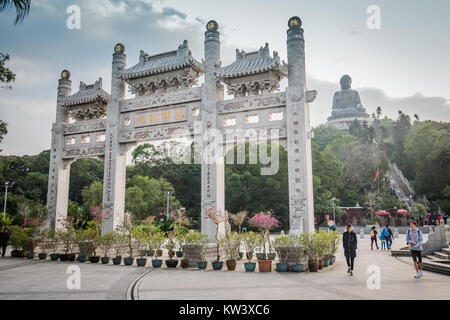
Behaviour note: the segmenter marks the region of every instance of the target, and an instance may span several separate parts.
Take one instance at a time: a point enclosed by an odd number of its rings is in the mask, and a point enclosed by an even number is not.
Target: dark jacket
[[[8,241],[9,241],[10,237],[8,232],[0,232],[0,246],[4,246],[7,245]]]
[[[343,243],[344,253],[346,257],[356,257],[357,242],[357,238],[356,233],[352,232],[350,233],[346,231],[346,232],[343,233]]]

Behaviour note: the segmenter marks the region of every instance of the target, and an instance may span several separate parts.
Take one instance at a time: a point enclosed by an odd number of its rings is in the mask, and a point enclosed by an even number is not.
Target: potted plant
[[[63,253],[59,255],[60,262],[61,261],[66,261],[68,260],[68,256],[72,243],[72,235],[70,231],[58,230],[57,233],[58,236],[57,236],[60,240],[62,244],[63,248]]]
[[[266,256],[266,242],[269,237],[269,230],[275,227],[278,227],[278,220],[274,217],[272,217],[270,213],[265,213],[261,212],[252,217],[249,221],[251,226],[258,228],[263,239],[263,248],[265,258]],[[262,260],[264,259],[258,259],[259,272],[271,272],[272,260],[268,259]]]
[[[303,244],[302,237],[302,235],[301,235],[294,238],[292,243],[292,247],[288,249],[288,262],[291,263],[290,266],[290,270],[293,272],[303,272],[304,270],[304,264],[301,263],[301,259],[305,252],[305,248]]]
[[[176,250],[176,257],[181,258],[183,255],[182,246],[184,242],[184,234],[180,232],[176,232],[176,234],[174,240],[176,244],[176,248],[179,250]]]
[[[207,241],[207,235],[202,234],[198,232],[192,230],[184,235],[183,240],[182,249],[184,257],[189,260],[189,266],[193,267],[194,266],[199,266],[199,261],[200,263],[201,270],[205,265],[205,269],[207,264],[205,257],[205,249]]]
[[[169,258],[165,260],[165,263],[168,268],[175,268],[178,264],[178,260],[172,258],[176,255],[174,249],[176,245],[175,241],[176,231],[172,231],[168,233],[168,238],[164,248],[168,250],[168,254]]]
[[[241,234],[242,230],[242,226],[245,221],[245,219],[248,215],[248,211],[241,211],[236,214],[229,214],[229,219],[230,221],[237,229],[238,234]],[[241,260],[243,258],[244,254],[244,252],[239,252],[239,260]]]
[[[238,233],[234,232],[227,232],[224,236],[220,241],[223,247],[228,258],[226,261],[227,269],[230,271],[234,271],[236,267],[236,261],[239,256],[239,252],[241,243],[241,237]]]
[[[133,254],[133,226],[128,216],[125,216],[125,217],[121,225],[119,226],[118,231],[122,233],[126,246],[128,254],[128,256],[123,259],[125,265],[132,265],[134,261]]]
[[[329,233],[330,239],[330,265],[334,264],[335,262],[336,257],[335,255],[337,251],[340,237],[337,231],[332,231]]]
[[[102,254],[101,260],[102,264],[108,264],[110,260],[109,253],[109,252],[113,245],[115,240],[115,234],[112,232],[99,236],[97,241],[98,245],[98,247],[100,250]]]
[[[95,251],[95,243],[94,238],[95,240],[96,235],[95,231],[89,228],[90,229],[80,229],[76,230],[76,243],[78,247],[78,255],[77,260],[80,262],[86,262],[88,258],[91,258]]]
[[[319,260],[319,270],[323,269],[325,266],[325,262],[328,252],[329,241],[328,240],[328,233],[325,231],[320,231],[315,234],[317,243],[317,253]]]
[[[310,272],[317,272],[319,268],[318,250],[318,246],[317,235],[316,233],[311,234],[307,233],[301,235],[301,241],[307,253],[308,257],[308,267]]]
[[[13,249],[11,252],[11,256],[17,258],[15,257],[19,257],[23,255],[22,245],[23,241],[26,237],[26,232],[20,227],[15,225],[9,226],[10,236],[9,242]]]
[[[59,236],[58,232],[54,231],[55,230],[50,230],[48,233],[48,245],[51,253],[50,256],[51,261],[57,261],[59,258],[59,254],[57,253],[59,245],[59,241],[60,241],[58,237]]]
[[[148,238],[148,245],[152,252],[154,256],[154,259],[152,259],[152,267],[155,268],[160,268],[162,264],[162,259],[157,259],[162,256],[162,249],[161,251],[162,246],[166,239],[165,237],[165,233],[161,231],[157,230],[156,230],[152,232],[151,232]]]
[[[199,269],[203,270],[207,268],[207,262],[205,254],[206,248],[207,236],[205,235],[201,235],[204,236],[199,242],[198,245],[200,248],[198,255],[198,258],[197,265]]]
[[[120,233],[116,231],[114,231],[114,237],[113,248],[115,256],[112,260],[114,265],[120,265],[122,261],[122,254],[124,253],[125,249],[125,237]]]
[[[215,225],[216,223],[216,232],[215,236],[216,244],[216,255],[217,257],[216,261],[213,261],[212,264],[214,270],[221,270],[223,266],[223,261],[220,261],[220,249],[219,226],[227,221],[228,217],[228,213],[225,211],[220,210],[212,208],[205,213],[205,217],[206,219],[210,219]]]
[[[289,252],[292,247],[293,247],[293,238],[286,235],[280,235],[275,238],[273,244],[278,255],[278,257],[280,262],[276,264],[276,270],[279,272],[287,272],[289,267],[288,261],[289,257]]]
[[[138,266],[145,266],[147,262],[147,258],[144,258],[147,254],[148,235],[146,231],[145,231],[139,226],[133,228],[133,234],[135,241],[136,246],[139,254],[139,258],[135,259]]]
[[[246,233],[242,234],[243,245],[248,262],[244,262],[245,271],[248,272],[254,272],[256,265],[256,263],[251,261],[253,257],[255,249],[259,246],[261,242],[261,238],[259,234],[251,231]]]
[[[46,229],[44,229],[40,231],[33,237],[36,247],[39,247],[41,252],[38,255],[39,259],[41,260],[45,260],[47,257],[46,249],[48,248],[48,230]]]

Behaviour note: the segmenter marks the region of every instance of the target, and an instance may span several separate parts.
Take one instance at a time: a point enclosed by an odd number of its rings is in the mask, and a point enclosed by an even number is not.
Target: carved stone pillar
[[[103,195],[103,206],[102,235],[111,232],[122,223],[124,215],[125,199],[126,161],[126,148],[121,150],[119,143],[119,124],[120,114],[119,101],[125,97],[125,82],[117,77],[116,73],[126,68],[126,56],[124,53],[124,46],[121,44],[117,44],[114,49],[112,65],[111,90],[111,96],[107,106],[107,118],[105,147],[104,170]]]
[[[205,81],[203,86],[202,99],[202,135],[201,194],[202,203],[201,206],[201,232],[208,235],[209,241],[214,242],[216,234],[216,226],[211,220],[205,219],[204,214],[209,209],[215,209],[220,211],[224,211],[224,170],[223,147],[221,143],[222,136],[217,129],[218,127],[217,101],[223,100],[223,88],[219,84],[215,72],[220,65],[220,41],[217,22],[211,21],[207,23],[207,30],[205,33],[204,52],[205,56]],[[223,223],[219,227],[219,233],[225,233],[225,227]]]
[[[286,106],[288,161],[289,191],[290,231],[290,235],[297,235],[304,232],[313,232],[314,228],[314,217],[313,192],[311,142],[310,122],[309,107],[307,103],[305,81],[306,77],[305,64],[305,49],[303,31],[300,18],[296,17],[292,17],[288,22],[289,28],[287,32],[288,74],[288,87],[286,91]]]
[[[61,228],[61,223],[57,220],[67,217],[67,212],[70,172],[70,161],[63,161],[62,156],[65,143],[64,138],[63,125],[68,122],[68,115],[64,107],[61,103],[61,99],[65,98],[71,94],[71,83],[69,71],[64,70],[61,74],[57,91],[57,105],[56,120],[52,127],[52,133],[49,172],[49,176],[47,200],[47,228],[53,230]]]

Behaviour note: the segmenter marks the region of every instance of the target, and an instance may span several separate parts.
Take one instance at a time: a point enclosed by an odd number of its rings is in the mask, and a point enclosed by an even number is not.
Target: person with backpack
[[[387,249],[390,250],[391,248],[392,243],[394,236],[392,230],[390,229],[390,225],[387,225],[383,231],[382,234],[384,238],[386,241]]]
[[[351,224],[350,224],[346,227],[347,231],[343,233],[343,242],[344,254],[346,258],[348,269],[347,273],[351,276],[353,276],[354,264],[354,260],[356,256],[357,242],[357,238],[356,233],[353,232],[353,228]]]
[[[377,250],[379,249],[377,240],[377,236],[378,232],[377,233],[376,228],[374,225],[371,229],[370,233],[371,241],[371,250],[373,250],[373,243],[375,242]]]
[[[414,262],[414,266],[417,273],[414,278],[419,278],[423,276],[423,270],[422,253],[423,247],[422,249],[423,237],[422,233],[417,227],[417,223],[413,220],[410,224],[410,228],[407,232],[406,237],[406,241],[410,248],[411,255]]]
[[[386,239],[384,238],[382,233],[381,233],[379,238],[381,243],[381,250],[386,250]]]

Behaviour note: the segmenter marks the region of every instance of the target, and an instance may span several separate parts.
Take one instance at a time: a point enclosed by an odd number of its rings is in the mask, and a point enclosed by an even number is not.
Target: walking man
[[[356,256],[357,242],[357,237],[355,233],[353,232],[353,228],[351,224],[347,225],[347,231],[343,233],[343,242],[344,254],[346,258],[348,269],[347,273],[351,276],[353,276],[354,264],[354,260]]]
[[[422,232],[417,228],[417,224],[414,220],[410,224],[410,228],[407,232],[406,239],[407,243],[410,247],[411,254],[414,262],[414,266],[417,273],[414,278],[419,278],[423,276],[423,271],[422,252],[423,248],[422,247],[423,239]]]
[[[0,234],[0,244],[2,251],[2,257],[4,257],[6,252],[6,250],[10,237],[8,229],[7,230],[6,226]]]
[[[384,238],[386,241],[387,249],[389,250],[391,249],[392,241],[393,237],[394,239],[394,235],[390,227],[390,225],[387,225],[383,231],[382,234]]]

